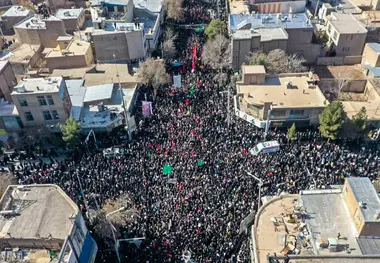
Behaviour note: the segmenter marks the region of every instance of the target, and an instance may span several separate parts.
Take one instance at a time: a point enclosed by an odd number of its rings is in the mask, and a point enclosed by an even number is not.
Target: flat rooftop
[[[72,41],[67,47],[66,49],[62,50],[60,49],[59,45],[54,49],[49,51],[46,55],[45,57],[47,58],[58,57],[75,56],[82,55],[86,54],[89,48],[91,48],[91,44],[87,42],[83,41],[75,40],[77,41]],[[64,53],[61,52],[66,51],[67,53],[62,54]]]
[[[249,13],[249,8],[245,1],[238,1],[234,0],[236,1],[229,2],[230,12],[230,14],[245,14]]]
[[[365,11],[360,14],[355,14],[354,16],[358,21],[362,23],[362,25],[366,27],[369,31],[369,32],[372,30],[376,30],[376,28],[380,27],[380,11]]]
[[[353,65],[331,66],[315,66],[314,69],[315,74],[317,74],[321,79],[325,78],[344,79],[348,77],[352,80],[364,80],[367,78],[364,74],[360,64],[356,64],[358,65]]]
[[[263,42],[275,40],[288,40],[288,35],[284,28],[258,28],[260,29],[255,29],[253,33],[249,30],[238,30],[231,35],[235,39],[251,39],[251,38],[256,36],[260,36],[260,41]]]
[[[264,66],[262,65],[243,65],[242,68],[242,73],[251,74],[266,74],[266,71]]]
[[[234,32],[248,25],[251,25],[252,21],[252,17],[249,13],[247,14],[240,13],[236,14],[232,14],[232,12],[229,17],[230,17],[229,21],[230,23],[230,29],[233,33]]]
[[[46,29],[46,22],[44,21],[60,21],[60,19],[54,16],[49,16],[49,18],[43,19],[42,19],[38,16],[35,16],[31,17],[22,21],[16,25],[15,24],[14,28],[33,29],[35,30],[40,29]]]
[[[251,22],[254,29],[261,28],[268,28],[281,27],[287,29],[292,29],[301,28],[305,29],[309,28],[313,28],[312,24],[305,13],[297,13],[295,14],[254,14]]]
[[[86,88],[86,92],[84,98],[84,102],[90,102],[102,100],[108,100],[112,98],[112,96],[114,88],[114,84],[105,84],[103,85],[91,86]]]
[[[63,20],[68,19],[77,19],[84,11],[84,9],[82,8],[79,8],[75,9],[61,9],[57,10],[56,14],[54,15],[58,18]]]
[[[43,78],[37,78],[25,79],[19,82],[17,86],[16,86],[11,94],[16,95],[28,93],[52,93],[59,92],[59,88],[64,78],[60,77],[50,77],[45,79]],[[25,90],[22,89],[24,88]]]
[[[8,102],[2,99],[0,101],[0,115],[1,117],[14,116],[19,116],[17,109],[14,104]]]
[[[367,29],[359,22],[357,21],[353,15],[349,14],[346,14],[334,12],[330,14],[332,19],[330,21],[331,23],[337,31],[341,34],[351,34],[360,33],[364,34],[367,33]]]
[[[330,253],[328,249],[319,249],[320,240],[326,240],[329,238],[337,238],[339,232],[342,238],[338,240],[338,244],[344,245],[348,245],[348,247],[351,251],[350,255],[362,255],[358,244],[356,240],[357,232],[352,222],[346,209],[346,205],[342,198],[340,190],[336,189],[338,191],[325,190],[317,191],[301,191],[300,195],[303,207],[304,207],[308,215],[305,220],[313,238],[313,246],[316,255],[347,255],[346,250]]]
[[[25,17],[32,14],[32,12],[24,7],[15,5],[10,8],[4,13],[0,16],[3,18],[10,17]]]
[[[16,49],[8,52],[4,52],[0,53],[0,60],[7,60],[12,64],[29,64],[30,60],[40,48],[40,45],[35,45],[23,44]]]
[[[136,26],[135,23],[116,23],[106,22],[104,25],[104,29],[98,30],[100,29],[95,29],[93,34],[95,35],[99,35],[104,34],[116,32],[128,32],[139,31],[144,29],[144,25],[143,23],[137,24],[140,26]]]
[[[72,106],[71,111],[71,115],[74,119],[79,121],[80,119],[81,113],[83,106],[83,102],[86,91],[86,88],[82,85],[84,85],[84,80],[82,79],[76,80],[78,79],[75,79],[71,80],[65,80],[66,85],[68,92],[69,93]]]
[[[79,213],[78,209],[74,202],[57,186],[53,185],[28,185],[26,190],[19,190],[17,186],[10,186],[1,200],[1,211],[14,210],[18,215],[4,217],[0,217],[0,238],[5,239],[10,239],[8,232],[13,240],[15,238],[22,239],[44,239],[50,236],[54,239],[64,240],[71,231],[73,225],[73,221],[70,217]]]
[[[133,1],[135,8],[142,9],[146,9],[150,11],[155,13],[159,13],[161,10],[163,1],[161,0],[135,0]]]
[[[290,107],[325,107],[326,99],[317,85],[313,88],[308,88],[308,82],[311,79],[307,76],[291,76],[287,77],[267,76],[263,85],[243,85],[239,83],[237,85],[237,92],[241,94],[249,94],[249,97],[243,97],[249,103],[262,105],[266,102],[273,102],[273,107],[283,108]],[[292,86],[291,88],[287,88],[287,83],[291,82]]]

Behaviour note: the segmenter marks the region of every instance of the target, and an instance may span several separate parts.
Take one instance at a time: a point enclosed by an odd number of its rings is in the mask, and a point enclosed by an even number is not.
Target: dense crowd
[[[279,152],[254,156],[248,150],[264,139],[263,131],[246,121],[233,116],[230,127],[227,126],[227,98],[225,93],[220,93],[227,87],[219,87],[212,78],[213,72],[209,67],[200,67],[200,61],[196,60],[196,68],[192,68],[194,44],[200,52],[202,44],[196,36],[189,38],[188,48],[184,53],[182,72],[184,88],[160,90],[156,96],[152,116],[139,119],[137,129],[131,142],[120,142],[120,137],[112,137],[114,146],[124,150],[120,155],[106,156],[98,152],[74,154],[66,160],[48,165],[42,162],[23,162],[22,166],[16,167],[14,173],[21,183],[54,183],[60,185],[72,199],[83,205],[84,196],[88,207],[95,209],[109,200],[114,200],[120,196],[128,197],[139,214],[123,231],[126,238],[146,237],[140,246],[122,243],[122,262],[181,262],[185,253],[190,253],[195,262],[249,262],[248,236],[239,233],[241,221],[257,208],[258,184],[245,171],[249,172],[263,180],[262,195],[275,195],[282,192],[297,193],[300,189],[323,188],[342,183],[346,176],[365,176],[373,180],[379,172],[378,164],[380,155],[376,143],[342,140],[328,142],[320,136],[318,131],[313,129],[298,131],[296,141],[290,141],[285,130],[270,129],[267,140],[278,140],[282,148]],[[115,255],[115,250],[100,246],[98,262],[111,262],[110,257]],[[85,193],[80,190],[79,179]],[[81,205],[83,212],[86,206]]]

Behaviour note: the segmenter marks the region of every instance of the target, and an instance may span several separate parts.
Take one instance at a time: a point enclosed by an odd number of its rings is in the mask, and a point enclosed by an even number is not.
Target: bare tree
[[[303,72],[307,71],[307,69],[304,65],[306,62],[306,60],[301,56],[297,54],[291,54],[286,58],[288,59],[287,64],[287,71],[290,72],[294,73],[299,72]]]
[[[176,51],[175,42],[178,36],[177,33],[176,35],[172,29],[168,29],[167,31],[166,29],[165,38],[163,44],[163,52],[162,56],[164,57],[165,55],[165,59],[169,59],[174,57],[176,55]]]
[[[203,49],[201,57],[202,57],[202,61],[206,64],[207,64],[216,69],[229,65],[230,57],[230,51],[229,40],[224,36],[219,34],[214,37],[214,39],[208,40],[204,46]]]
[[[15,178],[12,175],[4,173],[0,173],[0,199],[4,193],[9,185],[15,184],[17,183]]]
[[[142,63],[137,71],[139,81],[144,84],[150,86],[154,88],[155,95],[156,95],[157,89],[163,85],[164,85],[170,82],[170,78],[169,74],[166,73],[166,70],[165,65],[163,60],[156,60],[152,58],[148,58],[145,62]]]
[[[350,71],[345,71],[338,74],[337,75],[335,79],[335,88],[334,92],[337,98],[340,98],[341,96],[342,91],[352,80],[352,72]]]
[[[121,196],[115,200],[108,200],[101,210],[97,211],[94,217],[94,228],[96,233],[101,237],[111,239],[112,237],[112,231],[116,237],[121,237],[121,229],[136,221],[139,216],[139,212],[135,207],[132,201],[126,196]]]
[[[164,8],[165,8],[167,14],[167,18],[172,19],[176,21],[183,21],[184,19],[184,10],[182,6],[183,6],[183,0],[165,0],[164,4]]]

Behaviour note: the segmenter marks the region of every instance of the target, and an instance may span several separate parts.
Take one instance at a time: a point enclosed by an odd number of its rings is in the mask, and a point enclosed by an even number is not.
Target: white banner
[[[181,75],[173,75],[173,82],[175,87],[177,88],[181,88]]]

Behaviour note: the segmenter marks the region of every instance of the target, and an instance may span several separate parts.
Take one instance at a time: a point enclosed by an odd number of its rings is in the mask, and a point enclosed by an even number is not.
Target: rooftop
[[[162,0],[135,0],[133,1],[135,8],[144,9],[146,9],[150,11],[155,13],[159,13],[161,11],[162,7]]]
[[[14,104],[8,102],[3,99],[0,99],[0,116],[2,117],[13,116],[17,116],[19,115],[17,109]]]
[[[266,72],[265,67],[262,65],[243,65],[242,68],[242,73],[245,74],[265,74]]]
[[[5,61],[0,61],[0,72],[2,72],[9,63],[6,59]]]
[[[372,43],[374,42],[370,43],[366,43],[367,47],[368,46],[377,53],[380,54],[380,44],[376,43]]]
[[[75,19],[79,17],[84,11],[84,9],[83,8],[79,8],[77,9],[61,9],[57,10],[56,14],[54,15],[58,18],[63,20],[68,19]]]
[[[53,185],[28,185],[26,189],[21,189],[16,186],[9,186],[1,201],[0,205],[1,211],[13,210],[17,215],[4,217],[0,217],[0,237],[3,239],[15,238],[24,239],[45,239],[50,237],[56,239],[65,240],[67,236],[71,231],[73,224],[73,220],[69,218],[79,213],[78,209],[74,202],[57,186]]]
[[[14,28],[34,29],[46,29],[46,21],[61,21],[60,19],[54,16],[49,16],[48,18],[44,19],[37,15],[24,19],[24,20],[14,26]]]
[[[231,13],[230,16],[230,29],[233,33],[234,32],[248,25],[251,25],[252,21],[252,17],[249,13],[247,14],[240,13],[236,14]]]
[[[28,93],[52,93],[59,92],[59,87],[60,87],[63,80],[62,77],[50,77],[45,79],[41,78],[25,79],[19,82],[19,83],[14,89],[11,95],[16,95]]]
[[[364,74],[360,64],[356,64],[358,65],[354,65],[332,66],[316,66],[314,67],[314,71],[321,79],[326,78],[343,79],[349,77],[351,81],[352,80],[364,80],[367,78]]]
[[[75,40],[76,41],[71,41],[67,47],[63,50],[61,50],[59,45],[54,49],[49,51],[45,57],[47,58],[58,57],[74,56],[83,55],[87,53],[88,49],[92,48],[91,47],[91,44],[87,42],[83,41]]]
[[[15,5],[10,8],[4,13],[0,16],[3,18],[10,17],[25,17],[32,14],[32,12],[24,7]]]
[[[360,207],[364,217],[365,222],[377,222],[380,220],[376,220],[376,215],[380,210],[380,201],[378,196],[369,178],[364,177],[362,178],[359,177],[357,178],[352,177],[347,179],[348,182],[351,188],[355,198],[358,203],[361,202],[365,204],[365,207]]]
[[[29,64],[30,60],[40,48],[40,45],[35,45],[23,44],[16,49],[9,52],[1,52],[0,55],[0,60],[7,60],[12,64]]]
[[[100,85],[88,87],[87,88],[84,98],[83,102],[90,102],[104,100],[108,100],[112,98],[113,91],[114,87],[114,84],[102,84],[104,85]]]
[[[359,22],[357,21],[353,15],[334,12],[332,12],[331,15],[331,19],[330,21],[334,28],[341,34],[352,34],[359,33],[363,34],[367,33],[367,29]]]
[[[253,29],[264,28],[270,28],[281,27],[286,29],[307,28],[313,28],[312,24],[305,13],[298,13],[294,14],[254,14],[251,21]]]
[[[230,14],[240,14],[249,13],[249,8],[245,1],[231,1],[233,2],[229,2],[230,12]]]
[[[286,40],[288,39],[288,35],[284,28],[258,28],[260,29],[255,29],[253,33],[251,30],[238,30],[234,33],[232,35],[234,39],[249,39],[256,36],[260,36],[260,41],[262,42],[274,40]]]
[[[320,255],[347,255],[346,249],[336,252],[331,252],[327,249],[320,250],[320,243],[324,240],[331,238],[337,239],[338,233],[340,233],[342,238],[338,240],[338,244],[345,245],[349,247],[351,251],[350,255],[361,255],[361,253],[356,238],[357,233],[346,209],[346,205],[343,200],[340,189],[333,190],[321,190],[301,191],[300,195],[303,207],[309,216],[305,220],[311,235],[313,237],[312,242],[315,254]]]
[[[358,21],[362,23],[364,27],[366,27],[369,32],[373,30],[376,30],[379,26],[380,28],[380,11],[363,11],[362,13],[354,15],[354,16]]]
[[[136,26],[135,23],[122,23],[118,22],[116,23],[110,22],[106,22],[104,25],[104,29],[95,29],[93,34],[96,35],[100,35],[105,33],[105,34],[117,31],[120,32],[126,32],[139,31],[144,29],[144,24],[140,23],[138,25],[140,26]]]
[[[73,79],[75,80],[66,80],[65,82],[67,87],[71,102],[72,106],[71,111],[71,117],[72,117],[76,120],[80,120],[82,108],[83,108],[83,102],[86,91],[86,88],[82,85],[84,85],[84,80],[82,79],[78,79],[80,80]]]
[[[288,74],[277,76],[267,76],[263,85],[247,85],[237,84],[237,91],[241,94],[248,94],[249,96],[243,98],[249,103],[262,105],[266,102],[272,102],[274,108],[299,107],[325,107],[326,99],[320,90],[318,86],[310,88],[308,86],[309,77],[301,74],[296,75]],[[291,88],[287,86],[291,84]]]
[[[110,5],[123,6],[127,6],[129,1],[130,0],[105,0],[103,1],[105,6]]]

